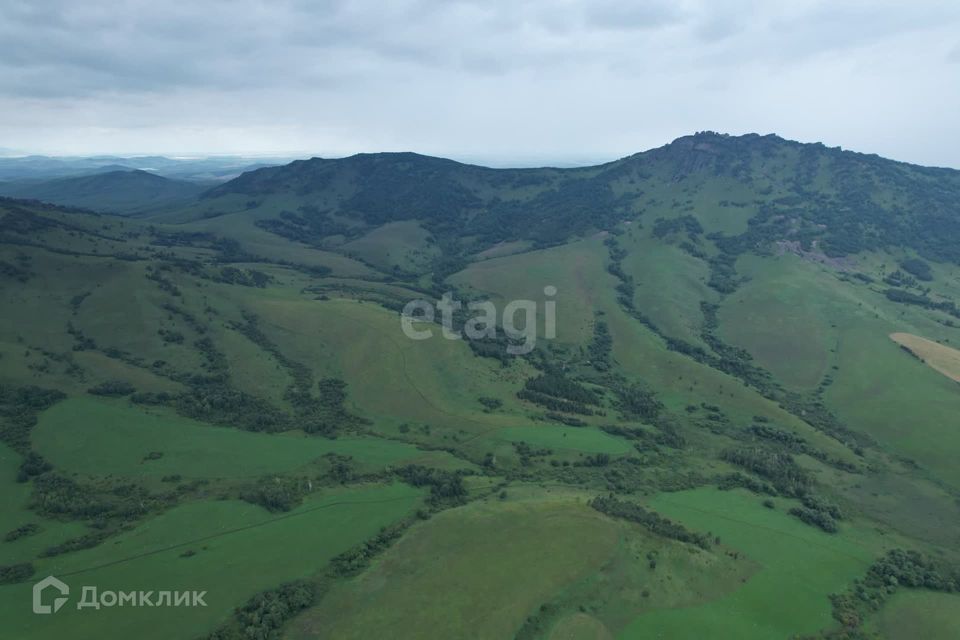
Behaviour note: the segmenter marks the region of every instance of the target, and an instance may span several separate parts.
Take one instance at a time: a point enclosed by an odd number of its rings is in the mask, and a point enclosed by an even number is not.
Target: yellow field
[[[913,353],[933,369],[955,381],[960,382],[960,351],[927,339],[907,333],[891,333],[890,338]]]

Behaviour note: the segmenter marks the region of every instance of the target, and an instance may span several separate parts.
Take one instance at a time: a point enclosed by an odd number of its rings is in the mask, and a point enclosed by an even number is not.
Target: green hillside
[[[135,217],[111,215],[105,202],[122,195],[93,189],[85,209],[0,198],[0,526],[0,604],[15,638],[98,638],[117,630],[156,638],[341,638],[396,637],[572,638],[907,638],[903,618],[923,619],[930,638],[945,637],[960,621],[952,602],[960,588],[959,386],[889,336],[904,333],[946,346],[960,343],[960,174],[768,136],[702,133],[604,165],[572,169],[492,169],[406,153],[306,160],[248,172],[185,203],[170,202]],[[166,619],[162,609],[116,608],[102,615],[76,610],[47,618],[29,613],[30,584],[50,574],[99,589],[206,589],[209,607]],[[403,331],[399,312],[412,299],[438,300],[446,293],[461,301],[533,301],[538,340],[523,354],[523,336],[508,337],[500,314],[492,337],[470,337],[471,311],[452,314],[458,339],[445,339],[439,324],[415,323],[432,337],[412,341]],[[547,340],[548,302],[556,303],[556,337]],[[126,202],[151,193],[131,185]]]
[[[197,183],[167,178],[143,170],[119,170],[100,172],[89,175],[43,180],[23,180],[0,184],[0,195],[18,198],[33,199],[56,204],[85,208],[97,211],[125,215],[141,214],[172,206],[183,205],[195,199],[207,187]]]

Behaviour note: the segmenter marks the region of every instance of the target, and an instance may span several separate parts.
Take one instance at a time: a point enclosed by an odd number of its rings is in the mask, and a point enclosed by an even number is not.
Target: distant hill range
[[[38,200],[63,205],[75,206],[103,212],[130,215],[145,213],[167,207],[185,204],[198,196],[208,185],[162,177],[142,170],[119,170],[83,176],[40,181],[23,181],[0,184],[0,195],[18,198]]]
[[[193,200],[204,190],[238,176],[244,172],[289,161],[284,159],[266,161],[234,156],[206,158],[170,158],[158,156],[117,157],[113,156],[70,157],[24,156],[20,157],[0,157],[0,195],[17,198],[34,199],[52,203],[93,209],[101,212],[125,215],[135,215],[182,206]]]
[[[121,170],[142,169],[165,177],[196,181],[221,182],[237,176],[243,172],[258,168],[289,162],[290,158],[252,158],[236,156],[224,156],[204,158],[170,158],[162,156],[138,156],[130,157],[108,156],[82,157],[56,157],[33,155],[29,156],[0,156],[0,181],[42,180]]]

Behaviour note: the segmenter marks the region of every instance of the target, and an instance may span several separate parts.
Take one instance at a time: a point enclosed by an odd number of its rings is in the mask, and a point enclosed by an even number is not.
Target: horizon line
[[[772,137],[788,143],[816,146],[867,156],[872,156],[895,162],[924,168],[960,171],[960,167],[921,163],[914,161],[896,159],[876,152],[862,151],[820,141],[802,141],[784,137],[779,134],[750,132],[737,134],[707,130],[701,130],[676,137],[660,145],[624,154],[617,152],[602,154],[487,154],[474,152],[437,154],[405,149],[383,149],[375,151],[334,152],[318,154],[314,151],[274,152],[178,152],[174,153],[154,152],[137,152],[131,153],[102,151],[84,154],[60,154],[29,152],[11,149],[0,149],[0,161],[34,158],[47,158],[57,160],[128,160],[140,158],[160,158],[180,162],[226,159],[251,160],[276,160],[286,164],[314,159],[339,160],[361,155],[392,154],[407,153],[493,169],[586,168],[610,163],[671,145],[682,139],[705,135],[734,138],[765,138]],[[131,170],[157,171],[151,168],[144,169],[132,167]]]

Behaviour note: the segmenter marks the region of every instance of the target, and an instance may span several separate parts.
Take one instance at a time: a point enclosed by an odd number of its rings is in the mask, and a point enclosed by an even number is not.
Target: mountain
[[[960,173],[769,136],[704,133],[605,164],[579,168],[493,169],[408,153],[316,158],[246,172],[195,197],[134,218],[28,200],[0,199],[0,494],[7,509],[0,513],[0,616],[22,637],[64,637],[80,627],[91,636],[184,637],[661,637],[816,638],[897,637],[903,619],[923,620],[939,638],[960,601],[960,444],[956,416],[960,414]],[[160,607],[117,607],[107,616],[69,606],[51,617],[30,614],[31,583],[49,574],[108,591],[131,583],[157,589],[205,591],[207,605],[173,618]],[[400,315],[415,300],[415,318]]]
[[[307,243],[324,242],[338,226],[333,220],[349,220],[353,233],[389,222],[416,220],[435,233],[470,237],[477,247],[517,238],[545,246],[592,229],[600,230],[636,216],[672,217],[706,208],[752,224],[740,242],[800,241],[807,249],[814,243],[833,258],[889,246],[905,246],[932,260],[960,260],[959,171],[898,163],[873,156],[759,135],[735,137],[707,132],[679,139],[666,146],[603,165],[570,169],[491,169],[408,153],[364,154],[336,160],[314,159],[248,172],[207,192],[199,203],[169,219],[184,220],[241,214],[272,232]]]
[[[90,175],[43,181],[25,181],[0,184],[0,194],[13,197],[39,200],[56,204],[68,205],[105,212],[132,215],[151,211],[160,208],[185,204],[195,199],[204,190],[206,186],[190,182],[165,178],[142,170],[114,170]]]

